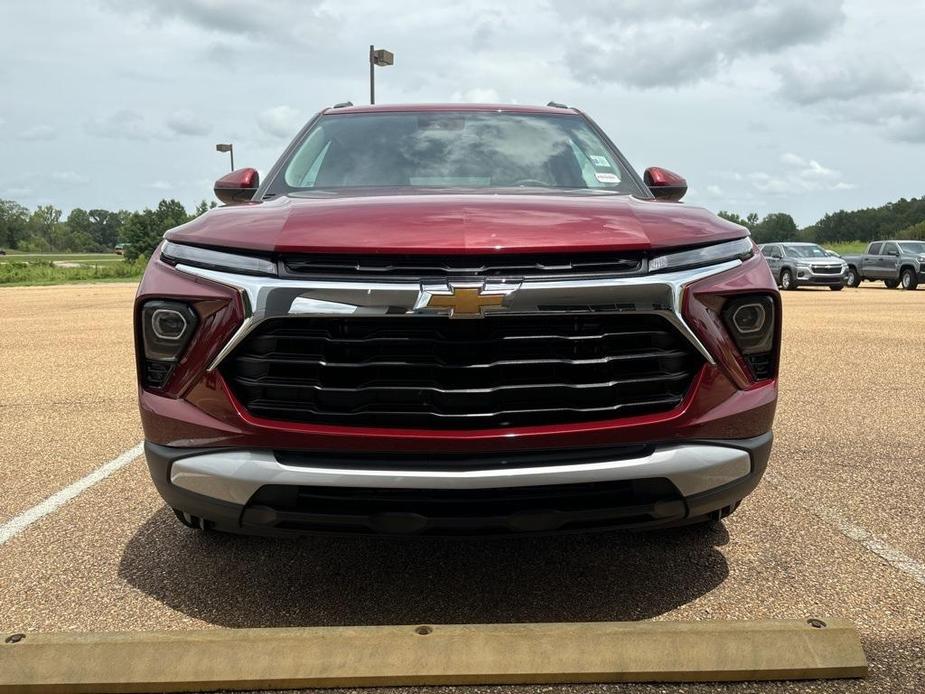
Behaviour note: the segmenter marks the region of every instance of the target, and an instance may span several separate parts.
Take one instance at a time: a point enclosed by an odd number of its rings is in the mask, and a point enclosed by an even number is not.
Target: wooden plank
[[[865,677],[868,669],[856,628],[846,620],[823,619],[825,626],[815,627],[803,620],[707,622],[649,622],[336,627],[109,633],[31,633],[15,643],[6,633],[0,646],[0,693],[39,694],[166,692],[400,685],[551,683],[649,681],[678,682]]]

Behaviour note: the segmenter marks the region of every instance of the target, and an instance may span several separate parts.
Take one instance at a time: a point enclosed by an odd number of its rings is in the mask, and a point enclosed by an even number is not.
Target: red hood
[[[284,197],[266,202],[217,208],[167,233],[167,238],[179,242],[271,252],[351,253],[356,252],[465,254],[469,253],[643,250],[692,245],[743,237],[745,230],[703,209],[624,196],[504,194],[404,194],[308,198]]]

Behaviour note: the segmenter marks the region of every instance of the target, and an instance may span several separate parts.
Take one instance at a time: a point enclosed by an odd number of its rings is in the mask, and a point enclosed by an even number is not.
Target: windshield
[[[809,258],[828,258],[833,257],[821,247],[817,245],[785,245],[787,255],[792,257]]]
[[[321,117],[295,150],[273,187],[276,192],[384,187],[485,189],[489,188],[564,189],[626,193],[641,193],[625,166],[581,116],[490,112],[402,112],[388,113],[328,115]]]
[[[900,244],[900,247],[904,253],[913,254],[921,254],[925,255],[925,242],[905,242]]]

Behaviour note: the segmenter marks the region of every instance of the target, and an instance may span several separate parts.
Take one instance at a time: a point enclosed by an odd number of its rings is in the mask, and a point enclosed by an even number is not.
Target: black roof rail
[[[344,101],[346,102],[342,102],[335,104],[334,104],[332,108],[336,109],[355,106],[354,105],[351,101]]]
[[[558,102],[553,101],[549,101],[547,104],[548,107],[566,109],[570,108],[566,105]]]

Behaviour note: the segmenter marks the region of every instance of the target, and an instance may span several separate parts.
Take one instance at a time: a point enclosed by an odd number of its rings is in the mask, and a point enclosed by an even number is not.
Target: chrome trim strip
[[[634,277],[532,280],[516,278],[486,278],[482,284],[484,294],[505,294],[503,315],[606,313],[658,314],[672,323],[704,357],[708,363],[715,364],[715,360],[680,315],[684,290],[687,285],[740,266],[742,260],[731,260],[706,267]],[[241,293],[246,318],[207,369],[213,371],[259,322],[272,318],[296,316],[385,316],[430,315],[418,311],[422,295],[436,291],[432,283],[361,280],[356,281],[298,280],[242,275],[200,268],[179,263],[174,267],[181,272],[237,289]],[[466,284],[479,280],[467,277]],[[451,291],[449,281],[445,291]]]
[[[686,444],[660,448],[645,456],[600,462],[481,470],[403,470],[399,468],[393,470],[295,466],[280,464],[270,450],[234,450],[203,454],[180,459],[173,463],[170,473],[171,483],[188,491],[240,505],[246,504],[260,487],[268,484],[339,487],[439,489],[485,489],[585,483],[650,478],[668,478],[685,497],[707,491],[747,476],[752,469],[748,451],[708,444]]]

